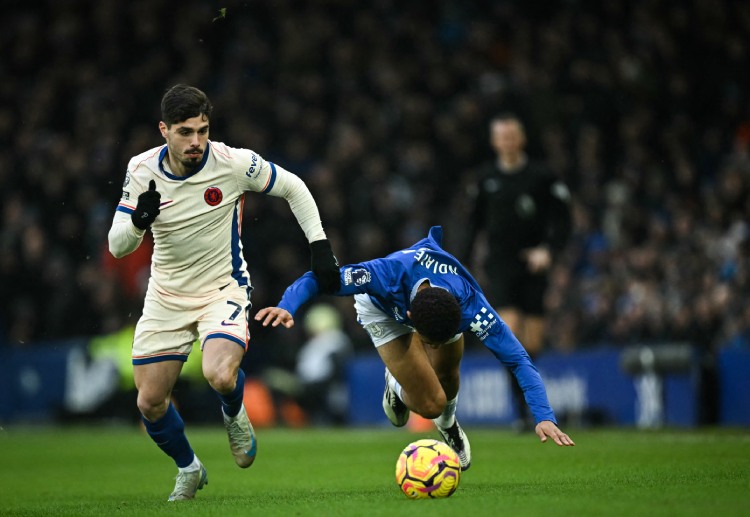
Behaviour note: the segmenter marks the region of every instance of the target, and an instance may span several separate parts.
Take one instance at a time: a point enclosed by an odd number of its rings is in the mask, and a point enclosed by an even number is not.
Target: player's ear
[[[406,313],[408,318],[411,319],[411,311],[409,310],[408,309]]]
[[[168,128],[165,122],[161,121],[160,121],[158,126],[162,136],[166,139],[167,137],[168,132]]]

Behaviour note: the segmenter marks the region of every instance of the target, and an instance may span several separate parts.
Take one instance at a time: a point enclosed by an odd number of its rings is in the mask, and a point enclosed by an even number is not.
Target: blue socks
[[[184,423],[181,417],[171,402],[170,403],[167,412],[162,418],[154,422],[151,422],[142,417],[144,424],[149,435],[159,448],[174,460],[178,468],[183,468],[189,466],[194,460],[194,453],[188,441],[184,432]]]
[[[245,383],[245,375],[243,369],[238,368],[237,383],[233,391],[226,395],[216,392],[220,400],[224,414],[229,417],[234,417],[239,413],[242,407]]]
[[[190,445],[184,432],[184,422],[172,403],[170,403],[166,413],[161,419],[151,422],[142,417],[142,420],[149,435],[159,448],[174,460],[178,468],[184,468],[189,466],[193,463],[195,456],[194,452]],[[243,370],[239,368],[235,389],[227,395],[218,394],[225,415],[232,417],[236,416],[242,407],[245,381],[245,375]]]

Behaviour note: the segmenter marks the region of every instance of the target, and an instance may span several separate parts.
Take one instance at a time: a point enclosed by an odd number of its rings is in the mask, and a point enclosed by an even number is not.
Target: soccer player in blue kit
[[[136,250],[150,228],[154,241],[151,272],[142,314],[136,326],[132,350],[133,374],[138,393],[137,402],[148,435],[175,463],[179,471],[169,501],[191,499],[207,482],[207,471],[191,447],[184,430],[184,422],[171,401],[171,392],[196,339],[201,340],[203,374],[219,398],[232,454],[238,466],[245,469],[254,463],[258,443],[243,403],[245,377],[240,365],[248,345],[251,284],[240,235],[245,194],[252,191],[285,199],[310,245],[312,267],[327,292],[338,290],[340,270],[323,229],[317,205],[302,179],[248,149],[236,148],[208,139],[212,105],[205,93],[193,86],[175,85],[162,98],[159,129],[166,143],[133,157],[128,165],[122,192],[109,234],[109,251],[118,259]]]
[[[558,428],[541,377],[521,344],[493,309],[476,281],[457,259],[441,248],[442,227],[432,227],[428,236],[408,248],[378,259],[341,267],[341,287],[334,295],[341,296],[353,295],[359,322],[368,333],[386,367],[383,409],[393,425],[401,427],[407,423],[410,410],[433,421],[442,437],[459,455],[462,471],[471,466],[471,445],[455,417],[459,387],[459,369],[464,347],[463,332],[472,332],[516,377],[536,422],[535,431],[543,443],[550,437],[558,446],[574,446],[573,440]],[[314,273],[308,272],[293,283],[285,292],[278,306],[260,309],[254,318],[264,325],[293,327],[293,314],[320,291]]]

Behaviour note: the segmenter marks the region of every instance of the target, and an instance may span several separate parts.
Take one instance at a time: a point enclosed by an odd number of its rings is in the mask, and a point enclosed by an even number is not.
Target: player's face
[[[510,154],[519,153],[525,145],[525,138],[523,130],[516,121],[510,120],[508,121],[498,121],[493,123],[491,127],[491,143],[494,149],[501,154]]]
[[[174,124],[168,128],[164,122],[160,122],[160,130],[167,142],[170,159],[170,163],[184,169],[176,172],[185,172],[193,170],[201,163],[207,144],[209,132],[209,121],[205,115],[200,115]]]

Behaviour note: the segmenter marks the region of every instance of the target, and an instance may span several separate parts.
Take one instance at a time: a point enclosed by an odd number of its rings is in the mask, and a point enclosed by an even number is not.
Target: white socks
[[[447,402],[446,406],[444,410],[441,415],[433,420],[436,426],[445,429],[450,427],[454,424],[455,420],[455,416],[457,405],[457,395],[455,398]]]
[[[394,391],[399,398],[403,401],[402,394],[402,389],[401,385],[400,385],[392,374],[391,373],[388,377],[388,384],[390,388]]]
[[[180,472],[193,472],[199,470],[201,467],[201,463],[198,459],[196,454],[193,459],[193,460],[191,464],[185,467],[179,469]]]

